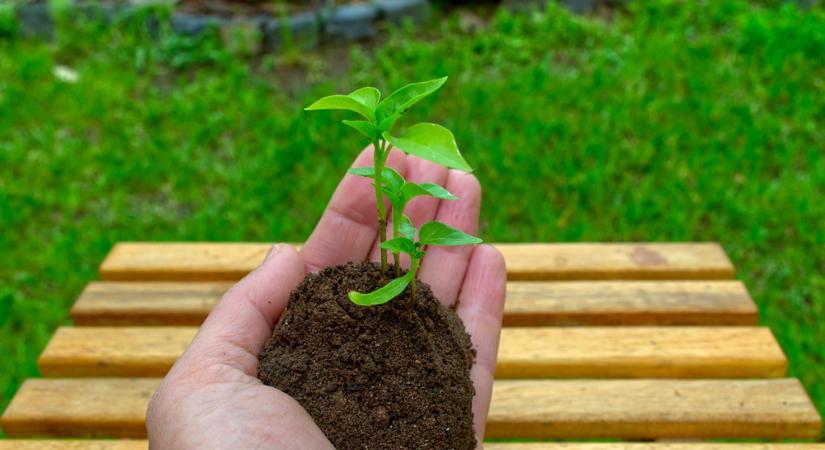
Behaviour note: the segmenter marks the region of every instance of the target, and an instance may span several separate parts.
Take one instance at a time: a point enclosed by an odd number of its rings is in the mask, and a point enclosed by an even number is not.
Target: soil
[[[348,263],[311,274],[291,293],[288,305],[259,357],[258,377],[266,384],[286,392],[302,405],[337,449],[474,449],[476,444],[473,428],[472,401],[475,392],[469,375],[475,355],[469,337],[454,310],[444,307],[432,293],[429,286],[419,281],[415,299],[411,298],[409,287],[402,295],[383,305],[365,308],[354,304],[346,297],[349,291],[369,292],[389,282],[378,265],[369,263]]]

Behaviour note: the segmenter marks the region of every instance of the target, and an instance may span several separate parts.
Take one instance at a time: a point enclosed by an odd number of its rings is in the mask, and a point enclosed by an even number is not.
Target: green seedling
[[[395,279],[383,287],[366,294],[355,292],[349,292],[349,299],[360,306],[373,306],[385,303],[402,293],[407,286],[411,286],[411,298],[416,296],[416,275],[425,252],[423,248],[427,245],[454,246],[477,244],[483,242],[480,238],[472,236],[438,221],[431,221],[421,227],[418,240],[407,236],[399,236],[382,243],[381,247],[396,253],[404,253],[410,256],[411,263],[409,271],[403,276]]]
[[[383,171],[382,189],[390,202],[391,206],[392,232],[392,238],[403,236],[413,239],[415,234],[415,229],[410,220],[403,212],[410,201],[414,198],[420,196],[428,196],[445,200],[454,200],[458,198],[442,187],[433,183],[425,183],[419,184],[406,181],[396,170],[386,166]],[[374,179],[374,171],[373,167],[350,168],[349,173]],[[396,276],[400,276],[400,252],[394,250],[393,254]],[[393,249],[385,248],[391,251]]]
[[[425,195],[446,200],[456,200],[454,196],[442,187],[431,183],[418,184],[406,181],[398,172],[385,166],[392,146],[404,152],[448,167],[468,172],[472,170],[460,153],[452,132],[440,125],[426,122],[413,125],[400,134],[393,134],[392,129],[406,110],[419,101],[439,89],[447,81],[446,77],[428,81],[408,84],[381,101],[381,92],[371,86],[358,89],[346,95],[334,95],[325,97],[310,105],[306,110],[347,110],[359,114],[364,120],[343,120],[344,124],[353,128],[368,138],[373,145],[374,150],[372,167],[351,168],[349,173],[373,179],[379,228],[379,235],[382,272],[388,271],[388,251],[393,253],[397,278],[378,290],[368,294],[350,292],[350,299],[357,304],[367,306],[385,303],[401,293],[409,284],[415,296],[415,276],[426,245],[462,245],[479,243],[481,240],[439,222],[431,222],[424,225],[419,233],[419,241],[415,241],[416,229],[410,220],[403,212],[409,201],[418,196]],[[410,254],[411,267],[407,274],[400,276],[400,253]],[[387,215],[384,201],[386,196],[391,205],[392,239],[387,239]]]

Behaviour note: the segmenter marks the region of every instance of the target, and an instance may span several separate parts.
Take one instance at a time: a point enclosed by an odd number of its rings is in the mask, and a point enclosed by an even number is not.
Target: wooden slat
[[[528,443],[516,442],[514,443],[485,443],[484,450],[825,450],[825,444],[809,443],[729,443],[707,442],[674,443],[660,442],[625,442],[595,443],[585,442],[580,443],[574,442],[556,442]]]
[[[798,381],[791,379],[773,380],[508,380],[495,382],[487,428],[487,438],[576,438],[591,437],[648,439],[667,438],[812,438],[820,436],[821,420]],[[151,392],[159,384],[159,379],[33,379],[25,382],[2,417],[2,427],[9,437],[44,436],[80,436],[145,437],[143,417]]]
[[[508,282],[504,321],[504,326],[564,326],[601,325],[756,325],[758,318],[758,311],[745,286],[739,281],[590,281],[544,282]]]
[[[505,438],[615,438],[638,439],[689,438],[815,438],[820,434],[821,420],[797,379],[728,381],[716,380],[598,380],[504,381],[494,384],[491,408],[487,425],[487,436]]]
[[[825,444],[807,443],[669,443],[652,442],[648,443],[631,442],[623,443],[581,443],[559,442],[527,443],[517,442],[511,443],[489,442],[484,445],[485,450],[825,450]],[[0,450],[148,450],[148,441],[144,440],[36,440],[12,439],[10,440],[0,440]]]
[[[144,420],[147,405],[160,380],[141,378],[136,379],[120,378],[116,379],[29,379],[24,382],[0,419],[0,424],[8,437],[50,436],[57,437],[113,437],[142,438],[146,435]]]
[[[590,280],[613,279],[731,279],[734,274],[734,269],[723,249],[716,243],[611,243],[537,244],[495,244],[503,254],[507,265],[508,278],[512,280]],[[100,275],[103,280],[138,281],[237,280],[261,263],[270,244],[254,243],[119,243],[112,250],[100,267]]]
[[[94,440],[90,439],[76,440],[51,440],[29,439],[10,439],[8,440],[0,440],[0,450],[148,450],[148,442],[145,440]]]
[[[769,329],[750,327],[586,327],[564,328],[515,327],[502,329],[496,373],[497,378],[672,378],[718,378],[783,377],[788,362]],[[40,357],[38,363],[41,373],[48,377],[163,376],[187,346],[197,331],[196,327],[60,327]]]
[[[200,325],[214,305],[219,301],[221,297],[234,283],[230,282],[92,282],[87,285],[71,309],[71,317],[77,325],[91,326],[156,325]]]
[[[647,325],[753,325],[757,323],[758,312],[744,285],[738,281],[616,281],[526,282],[508,282],[503,326]],[[71,310],[71,316],[76,324],[85,326],[130,325],[199,325],[233,282],[93,282],[88,284]]]

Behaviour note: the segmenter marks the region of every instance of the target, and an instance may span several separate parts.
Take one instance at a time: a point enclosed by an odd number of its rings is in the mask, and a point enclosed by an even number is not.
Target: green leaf
[[[362,306],[374,306],[383,304],[391,300],[401,294],[411,281],[415,273],[409,272],[402,277],[392,280],[386,285],[372,292],[366,294],[350,291],[348,295],[351,301],[356,304]]]
[[[438,221],[432,221],[423,225],[419,233],[419,240],[421,244],[445,246],[456,246],[473,244],[477,244],[483,242],[480,238],[472,236]]]
[[[381,94],[379,90],[373,87],[364,87],[354,91],[348,95],[350,97],[369,107],[374,110],[378,104],[381,96]]]
[[[400,223],[399,227],[399,231],[401,235],[411,240],[415,239],[416,230],[409,217],[402,214]]]
[[[346,125],[351,127],[358,131],[369,139],[371,140],[375,139],[378,135],[378,131],[376,127],[371,123],[367,121],[359,121],[343,120],[342,122]]]
[[[405,152],[448,167],[468,172],[473,170],[462,157],[455,141],[453,134],[445,127],[431,123],[419,123],[407,129],[403,135],[395,137],[386,132],[383,134],[384,138],[394,146]]]
[[[404,237],[395,237],[395,238],[385,241],[381,244],[381,248],[391,251],[394,253],[405,253],[410,255],[414,255],[416,251],[416,247],[414,242],[410,238]]]
[[[382,131],[389,131],[398,119],[408,108],[427,96],[439,89],[446,82],[447,77],[410,84],[399,89],[393,93],[379,104],[375,111],[376,121]]]
[[[405,183],[403,176],[399,174],[396,170],[390,167],[384,167],[382,171],[382,176],[384,184],[393,192],[399,192]]]
[[[409,201],[416,196],[425,195],[431,196],[440,199],[451,200],[455,200],[458,198],[442,187],[436,184],[430,183],[417,184],[415,183],[407,183],[402,187],[402,192],[404,197],[405,203]]]
[[[353,167],[348,169],[348,173],[359,176],[370,178],[374,178],[374,171],[375,173],[374,167],[370,166],[365,167]]]
[[[333,95],[324,97],[318,100],[306,108],[306,110],[349,110],[357,113],[370,121],[375,121],[375,109],[380,98],[380,92],[374,88],[367,87],[356,90],[347,95]]]

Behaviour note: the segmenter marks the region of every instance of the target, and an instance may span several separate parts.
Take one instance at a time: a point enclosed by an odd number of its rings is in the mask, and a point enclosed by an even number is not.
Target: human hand
[[[378,260],[378,226],[375,216],[374,190],[367,179],[347,174],[338,187],[314,231],[298,255],[288,244],[273,247],[263,264],[233,287],[212,311],[190,346],[176,363],[153,397],[147,415],[147,427],[152,448],[333,448],[303,408],[285,393],[261,383],[256,376],[258,353],[270,336],[274,325],[286,305],[290,291],[302,280],[306,272],[351,261]],[[457,312],[472,339],[477,355],[471,374],[476,393],[473,402],[474,424],[479,445],[482,441],[491,394],[500,330],[506,278],[504,262],[499,252],[489,245],[474,247],[430,247],[419,269],[419,278],[430,284],[435,295],[448,306],[458,302]],[[420,197],[409,203],[406,212],[416,225],[436,219],[473,235],[477,232],[481,193],[480,186],[473,175],[448,169],[394,150],[386,162],[410,181],[438,183],[460,198],[456,202]],[[367,148],[355,161],[354,167],[372,165],[372,150]]]

